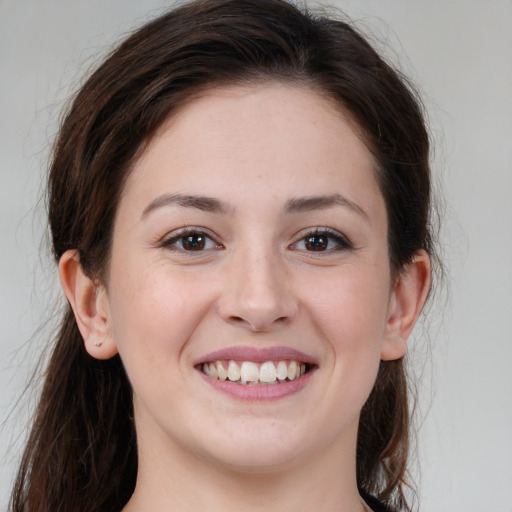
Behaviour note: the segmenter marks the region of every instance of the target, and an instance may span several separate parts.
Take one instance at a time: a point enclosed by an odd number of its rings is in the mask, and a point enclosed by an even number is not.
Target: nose
[[[268,250],[242,252],[232,259],[223,292],[218,303],[220,315],[226,322],[246,328],[254,332],[267,332],[288,324],[298,315],[299,308],[298,301],[293,291],[293,283],[289,270],[281,257]]]

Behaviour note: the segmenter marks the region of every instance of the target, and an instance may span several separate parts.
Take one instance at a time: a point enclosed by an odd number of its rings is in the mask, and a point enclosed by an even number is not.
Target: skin
[[[374,384],[380,360],[402,358],[408,337],[428,293],[430,270],[427,254],[419,251],[398,284],[391,278],[387,241],[387,219],[384,201],[376,182],[373,157],[342,113],[314,91],[277,84],[213,89],[185,106],[163,126],[133,168],[122,194],[115,222],[108,282],[97,285],[82,273],[75,250],[67,252],[60,262],[61,281],[91,356],[105,359],[119,352],[132,384],[139,453],[139,471],[136,491],[124,511],[221,510],[336,510],[348,512],[366,510],[356,490],[355,451],[359,413]],[[213,351],[233,347],[297,349],[315,361],[315,370],[301,389],[277,400],[243,400],[217,390],[194,365]],[[197,204],[167,200],[177,194],[212,197],[223,207],[216,212]],[[204,250],[188,250],[180,236],[184,227],[207,236]],[[317,252],[305,241],[313,233],[315,242],[328,242]],[[325,198],[316,204],[294,201],[313,197]],[[334,234],[316,233],[327,228]]]

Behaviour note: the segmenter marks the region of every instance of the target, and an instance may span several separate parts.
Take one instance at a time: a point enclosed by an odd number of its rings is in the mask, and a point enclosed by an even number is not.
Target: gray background
[[[391,59],[399,62],[423,92],[435,141],[434,165],[446,202],[443,237],[444,256],[449,269],[449,305],[443,309],[444,288],[433,308],[427,328],[417,330],[410,352],[421,377],[420,408],[426,419],[421,421],[418,448],[421,470],[419,480],[422,512],[511,512],[512,468],[512,322],[512,191],[512,0],[361,0],[336,3],[364,29],[374,33],[379,47],[386,46]],[[62,106],[85,74],[118,37],[170,4],[161,0],[140,1],[130,0],[0,0],[0,402],[0,421],[6,420],[28,377],[52,325],[43,322],[56,311],[55,298],[59,298],[56,272],[44,246],[44,204],[38,203],[49,150]],[[29,394],[0,430],[0,510],[6,509],[8,493],[31,399]]]

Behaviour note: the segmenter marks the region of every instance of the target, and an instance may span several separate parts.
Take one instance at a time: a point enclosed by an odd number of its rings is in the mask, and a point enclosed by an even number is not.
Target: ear
[[[103,285],[93,282],[85,273],[80,263],[78,252],[74,250],[68,250],[61,257],[59,263],[59,274],[62,287],[74,313],[77,324],[84,341],[87,352],[93,357],[99,359],[108,359],[117,354],[117,347],[113,340],[109,312],[109,308],[107,291]]]
[[[407,341],[425,303],[429,293],[431,282],[431,270],[430,259],[426,251],[422,250],[416,253],[412,261],[401,274],[392,291],[389,304],[385,336],[381,354],[381,360],[393,360],[398,359],[405,355],[407,347]]]

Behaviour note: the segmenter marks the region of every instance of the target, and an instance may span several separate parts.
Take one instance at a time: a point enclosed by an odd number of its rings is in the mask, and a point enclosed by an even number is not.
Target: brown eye
[[[290,246],[291,250],[299,250],[309,252],[324,252],[328,254],[341,251],[351,250],[353,247],[349,240],[342,234],[336,231],[328,229],[319,229],[306,234],[305,236]]]
[[[313,236],[306,237],[304,241],[306,250],[311,251],[324,251],[328,248],[329,242],[329,238],[324,235],[311,235]]]
[[[200,230],[186,229],[188,230],[182,230],[169,238],[162,242],[162,247],[164,247],[171,250],[185,252],[198,252],[207,251],[213,249],[220,249],[222,246],[218,244],[206,233]]]
[[[200,251],[204,249],[206,245],[206,237],[201,234],[193,234],[182,237],[181,242],[182,248],[187,251]]]

